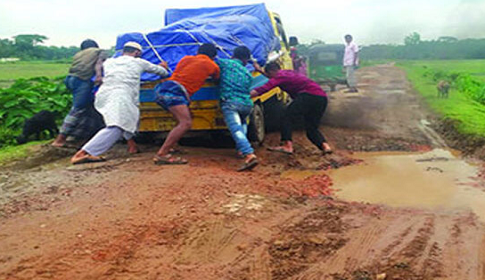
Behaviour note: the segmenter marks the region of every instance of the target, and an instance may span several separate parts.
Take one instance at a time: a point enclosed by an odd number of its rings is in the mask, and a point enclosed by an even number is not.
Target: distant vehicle
[[[283,69],[292,69],[292,63],[288,41],[280,16],[267,10],[264,4],[242,6],[192,9],[168,9],[165,16],[166,26],[159,31],[147,34],[133,33],[126,34],[118,37],[117,44],[117,50],[127,41],[138,41],[144,48],[142,57],[154,63],[160,62],[160,57],[168,62],[172,70],[184,55],[195,55],[198,46],[202,43],[213,43],[219,48],[218,57],[227,58],[232,57],[232,50],[239,45],[246,45],[251,51],[256,61],[262,65],[268,61],[278,61]],[[191,97],[190,108],[193,116],[192,131],[207,131],[215,135],[227,129],[218,103],[218,88],[212,81],[207,81],[203,87]],[[255,106],[251,116],[248,131],[248,135],[251,141],[260,142],[264,141],[266,128],[274,128],[279,124],[279,120],[284,104],[288,99],[287,94],[277,88],[253,99]],[[176,124],[171,114],[161,108],[154,102],[156,97],[153,88],[162,81],[142,76],[142,85],[140,93],[140,121],[139,132],[148,135],[161,133],[170,131]],[[268,79],[264,76],[254,71],[253,88],[264,84]]]
[[[345,45],[341,44],[318,44],[310,47],[309,50],[309,59],[310,77],[319,83],[324,84],[330,87],[331,91],[335,91],[336,85],[341,84],[347,84],[346,76],[343,70],[343,60]]]

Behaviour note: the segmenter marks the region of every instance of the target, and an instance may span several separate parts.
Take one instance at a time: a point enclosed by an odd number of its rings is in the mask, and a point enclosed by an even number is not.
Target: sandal
[[[292,155],[293,153],[294,152],[290,152],[286,150],[282,147],[269,147],[266,149],[273,152],[277,152],[289,155]]]
[[[153,159],[155,165],[181,165],[186,164],[189,162],[187,160],[180,157],[174,157],[173,155],[169,154],[165,156],[161,156],[155,155],[155,157]]]
[[[176,154],[183,155],[187,154],[187,151],[183,150],[184,149],[171,148],[169,151],[170,154]]]
[[[258,158],[254,157],[249,160],[249,161],[244,163],[239,169],[237,169],[238,172],[251,170],[259,164]]]
[[[328,155],[333,154],[333,150],[331,149],[326,149],[328,150],[323,150],[323,155]]]
[[[104,157],[98,156],[87,155],[83,157],[70,162],[74,165],[89,163],[103,162],[107,160]]]

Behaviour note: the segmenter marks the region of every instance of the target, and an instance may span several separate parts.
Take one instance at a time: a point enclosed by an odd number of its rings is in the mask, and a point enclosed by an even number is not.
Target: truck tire
[[[285,108],[285,104],[283,100],[277,98],[276,94],[264,103],[264,111],[265,127],[267,132],[279,131],[281,126],[281,122],[284,112]]]
[[[156,134],[158,133],[148,132],[139,132],[134,135],[134,139],[137,143],[144,144],[150,144],[155,142]]]
[[[262,106],[259,104],[255,104],[253,110],[253,111],[250,116],[250,121],[248,127],[248,137],[251,142],[255,142],[261,145],[264,140],[265,136],[265,125],[264,114]]]

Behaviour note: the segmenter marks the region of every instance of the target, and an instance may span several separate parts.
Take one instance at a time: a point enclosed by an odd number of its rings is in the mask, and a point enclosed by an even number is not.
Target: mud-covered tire
[[[255,142],[259,144],[260,144],[264,141],[265,135],[265,125],[264,112],[262,106],[259,104],[255,104],[252,112],[250,116],[250,120],[248,128],[248,137],[251,142]]]
[[[264,103],[264,107],[265,127],[267,132],[279,131],[281,126],[281,121],[284,113],[285,107],[284,101],[277,98],[277,96],[275,95]]]
[[[156,138],[157,134],[156,132],[139,132],[135,134],[134,139],[136,143],[145,144],[150,144],[156,142]]]

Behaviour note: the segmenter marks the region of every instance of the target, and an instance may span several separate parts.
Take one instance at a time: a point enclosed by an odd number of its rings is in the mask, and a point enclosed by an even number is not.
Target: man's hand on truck
[[[165,61],[163,61],[158,65],[161,66],[168,70],[168,63]]]
[[[257,72],[259,72],[263,74],[264,74],[264,70],[263,69],[258,63],[255,59],[253,62],[253,66]]]

